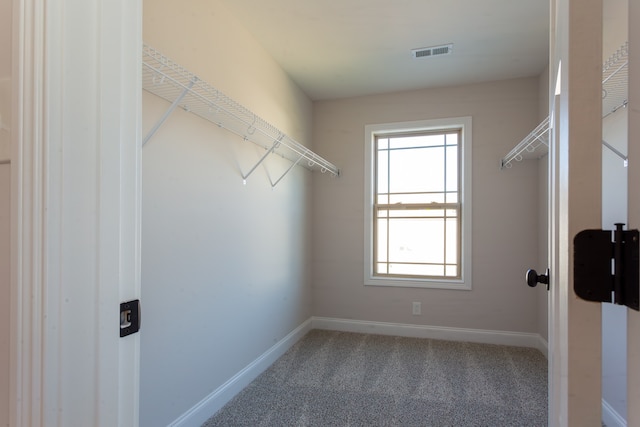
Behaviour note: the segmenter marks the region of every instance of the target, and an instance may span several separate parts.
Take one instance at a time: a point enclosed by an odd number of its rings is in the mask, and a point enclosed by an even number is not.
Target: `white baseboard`
[[[602,403],[602,420],[604,424],[608,427],[627,427],[627,423],[625,419],[610,405],[603,398]]]
[[[302,337],[312,329],[312,322],[310,318],[273,346],[250,364],[235,375],[225,383],[219,387],[193,407],[170,424],[169,427],[200,427],[203,423],[220,409],[237,394],[270,366]]]
[[[488,330],[458,328],[377,322],[318,317],[312,317],[312,329],[323,329],[347,332],[366,333],[409,337],[471,342],[536,348],[547,356],[547,342],[538,334]]]
[[[534,347],[536,348],[541,352],[542,352],[544,356],[548,359],[549,358],[548,351],[548,341],[544,338],[541,335],[537,334],[538,338],[538,345]]]

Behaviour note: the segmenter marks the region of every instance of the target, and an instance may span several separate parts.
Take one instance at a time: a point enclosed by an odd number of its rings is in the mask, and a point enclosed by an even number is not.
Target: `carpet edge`
[[[393,323],[322,317],[311,317],[312,329],[322,329],[349,332],[399,336],[415,338],[422,338],[481,343],[533,348],[537,349],[547,357],[548,351],[547,342],[540,334],[534,333],[474,329]]]

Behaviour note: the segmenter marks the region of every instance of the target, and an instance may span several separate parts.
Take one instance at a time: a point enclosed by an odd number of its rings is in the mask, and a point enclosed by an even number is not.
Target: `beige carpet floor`
[[[545,426],[547,422],[547,359],[535,349],[470,343],[313,330],[304,337],[267,370],[203,425],[207,427],[224,426],[424,426]]]

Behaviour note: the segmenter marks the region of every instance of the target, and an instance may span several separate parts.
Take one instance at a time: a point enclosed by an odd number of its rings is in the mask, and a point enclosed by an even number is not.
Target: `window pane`
[[[434,263],[444,263],[444,220],[438,219],[392,219],[389,223],[389,234],[388,239],[389,245],[389,260],[393,262],[411,262]]]
[[[377,168],[377,172],[378,176],[377,183],[377,193],[380,194],[384,193],[388,193],[388,151],[378,151]],[[386,201],[381,203],[387,203]]]
[[[390,192],[395,193],[421,192],[442,191],[444,188],[444,148],[421,148],[417,149],[398,150],[390,152],[390,168],[388,172],[391,174],[390,185]]]
[[[376,261],[383,262],[387,262],[387,219],[379,219],[377,222],[377,233],[378,239],[376,251],[377,251],[377,257]]]
[[[453,265],[447,265],[445,269],[445,276],[450,277],[458,277],[458,270],[457,266]]]
[[[388,264],[386,263],[377,263],[377,273],[380,274],[389,274],[388,269]]]
[[[385,193],[386,194],[380,194],[376,196],[376,204],[390,204],[389,195]]]
[[[446,152],[446,191],[458,191],[458,150],[457,146],[453,147],[447,147]]]
[[[443,265],[415,264],[409,264],[393,263],[389,265],[389,274],[398,275],[426,276],[430,276],[443,277],[445,269]]]
[[[427,217],[444,218],[445,210],[441,209],[403,209],[399,210],[390,210],[388,215],[392,218]]]
[[[396,137],[391,138],[389,145],[392,149],[421,147],[442,146],[445,144],[445,138],[443,134],[428,134],[426,135],[419,135]]]
[[[449,145],[458,145],[459,133],[457,132],[454,133],[450,133],[446,135],[446,144]]]
[[[451,263],[458,263],[458,223],[457,219],[446,219],[446,262]]]
[[[416,204],[439,203],[445,203],[445,193],[441,192],[433,192],[431,193],[406,193],[392,194],[389,198],[389,204],[394,204],[398,203],[407,204]]]

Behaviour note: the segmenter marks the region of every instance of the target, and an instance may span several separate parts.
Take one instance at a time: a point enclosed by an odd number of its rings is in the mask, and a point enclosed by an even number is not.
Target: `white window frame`
[[[462,117],[367,125],[365,127],[365,205],[364,209],[365,217],[365,258],[364,284],[370,286],[413,287],[459,290],[472,290],[471,276],[472,272],[471,252],[472,236],[472,117]],[[404,278],[374,276],[373,259],[374,238],[375,164],[375,136],[418,131],[440,131],[449,129],[461,129],[461,143],[460,186],[462,211],[461,224],[461,277],[456,279]]]

